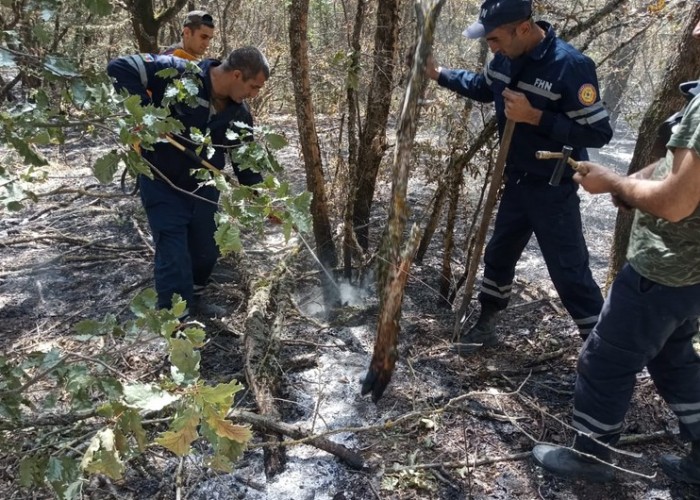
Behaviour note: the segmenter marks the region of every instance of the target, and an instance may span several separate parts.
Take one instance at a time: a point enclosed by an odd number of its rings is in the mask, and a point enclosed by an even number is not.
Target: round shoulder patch
[[[592,84],[588,83],[581,86],[578,91],[578,98],[581,103],[586,106],[589,106],[595,103],[597,96],[597,92],[595,88]]]

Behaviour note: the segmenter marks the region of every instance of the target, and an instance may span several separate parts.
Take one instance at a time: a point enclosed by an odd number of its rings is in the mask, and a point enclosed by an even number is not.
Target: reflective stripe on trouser
[[[659,392],[679,418],[682,439],[700,440],[700,358],[693,348],[692,339],[698,331],[697,319],[700,315],[700,284],[686,287],[668,287],[652,282],[638,274],[631,266],[626,265],[615,280],[601,312],[600,319],[585,344],[579,357],[573,416],[574,427],[606,442],[614,442],[621,431],[636,381],[636,375],[646,366]]]
[[[596,323],[603,301],[602,295],[592,276],[589,266],[589,256],[582,230],[577,185],[569,181],[555,187],[551,186],[543,179],[534,180],[530,177],[520,182],[512,175],[507,182],[497,215],[493,234],[487,246],[484,257],[485,269],[479,296],[480,302],[492,302],[500,309],[504,309],[509,302],[516,265],[532,234],[536,237],[553,283],[565,307],[583,334],[588,334]]]
[[[219,254],[214,238],[215,228],[214,216],[217,206],[175,191],[164,182],[149,179],[141,175],[141,197],[150,225],[155,245],[154,275],[159,308],[171,307],[172,294],[177,293],[190,304],[193,298],[193,284],[205,285],[212,271]],[[218,191],[212,186],[207,186],[197,190],[196,194],[211,200],[218,200]]]

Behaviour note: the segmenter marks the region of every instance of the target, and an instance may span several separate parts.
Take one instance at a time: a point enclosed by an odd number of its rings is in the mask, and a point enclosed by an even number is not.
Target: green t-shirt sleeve
[[[671,138],[667,144],[667,148],[678,148],[693,149],[700,157],[700,94],[691,100],[685,111],[681,122],[673,132]]]

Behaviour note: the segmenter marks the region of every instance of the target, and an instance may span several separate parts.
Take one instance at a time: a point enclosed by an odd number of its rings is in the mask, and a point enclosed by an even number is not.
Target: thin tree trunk
[[[220,25],[217,29],[217,31],[223,34],[229,33],[229,20],[235,18],[239,11],[243,0],[227,0],[223,6],[223,8],[219,2],[214,3],[218,9],[218,16],[220,21]],[[221,49],[223,56],[227,55],[230,51],[228,44],[228,38],[230,37],[224,35],[220,37],[221,41]]]
[[[415,260],[418,265],[422,263],[433,236],[441,219],[443,206],[448,190],[447,186],[448,182],[441,177],[438,185],[434,194],[435,201],[432,205],[432,210],[421,239],[416,255]],[[453,165],[455,158],[451,156],[446,172],[449,172]]]
[[[451,158],[445,173],[444,177],[449,177],[449,170],[451,166],[461,165],[462,167],[468,164],[476,154],[487,142],[494,134],[497,130],[495,117],[492,117],[484,126],[467,151]],[[422,260],[439,221],[446,192],[446,186],[443,185],[442,188],[438,186],[438,190],[442,189],[443,193],[441,198],[437,200],[432,212],[430,220],[423,234],[421,242],[416,258],[417,262]],[[488,177],[484,182],[488,182]],[[439,191],[436,196],[440,195]]]
[[[635,57],[639,49],[643,37],[636,37],[626,43],[622,44],[616,52],[612,55],[611,68],[605,77],[603,85],[604,89],[602,97],[610,113],[610,123],[612,130],[616,129],[617,120],[620,112],[620,104],[623,94],[627,87],[627,83],[634,67]],[[621,27],[618,27],[612,36],[613,39],[619,40],[621,33]]]
[[[153,0],[128,0],[126,4],[133,28],[139,51],[145,53],[159,53],[158,40],[158,32],[162,26],[176,16],[179,11],[185,6],[187,0],[174,0],[172,5],[156,16],[155,12]]]
[[[476,244],[476,233],[478,217],[482,210],[486,199],[487,189],[489,185],[489,179],[493,171],[494,164],[491,160],[484,176],[484,182],[481,187],[478,200],[475,208],[471,216],[468,227],[464,238],[464,242],[465,268],[461,276],[448,297],[448,303],[453,304],[457,294],[466,281],[468,276],[469,270]]]
[[[345,208],[344,223],[344,247],[343,251],[344,261],[344,275],[347,280],[351,280],[352,272],[352,256],[355,249],[355,238],[353,230],[353,206],[359,176],[358,161],[358,134],[359,110],[357,90],[360,72],[360,60],[361,48],[360,39],[366,8],[366,0],[358,0],[357,8],[350,45],[352,49],[351,60],[346,83],[348,116],[348,128],[347,132],[348,144],[348,188]]]
[[[311,88],[309,72],[308,43],[307,39],[308,29],[308,16],[309,0],[292,0],[289,7],[290,19],[289,30],[291,59],[295,62],[291,66],[292,79],[294,89],[297,121],[305,167],[307,188],[312,194],[311,210],[317,255],[322,265],[328,269],[337,266],[337,259],[333,240],[326,196],[323,169],[311,95]]]
[[[353,215],[354,226],[359,244],[366,251],[369,245],[369,220],[378,170],[386,148],[386,130],[391,101],[392,85],[395,66],[395,55],[398,38],[399,0],[383,0],[378,3],[377,16],[377,27],[375,32],[373,69],[366,110],[366,118],[361,137],[358,164],[361,168],[354,200]]]
[[[456,215],[458,210],[459,195],[462,187],[462,176],[463,164],[453,165],[448,174],[448,190],[449,198],[447,220],[443,242],[443,252],[442,267],[439,280],[439,290],[441,298],[440,303],[446,305],[452,281],[452,267],[451,263],[454,246],[454,231]]]
[[[633,156],[628,171],[628,175],[638,171],[658,159],[659,155],[653,152],[653,148],[659,127],[664,120],[684,106],[685,100],[678,89],[679,84],[686,81],[697,79],[700,72],[700,44],[692,36],[693,29],[700,20],[700,6],[696,3],[691,12],[691,16],[681,37],[679,45],[669,62],[665,72],[667,76],[658,90],[642,121]],[[606,284],[610,284],[626,261],[626,252],[630,234],[633,217],[633,211],[618,210],[610,258],[610,264]]]
[[[409,237],[402,249],[407,217],[407,202],[406,197],[410,166],[412,144],[415,136],[419,111],[418,100],[424,85],[425,77],[425,62],[431,49],[436,21],[445,0],[422,0],[416,3],[416,11],[419,30],[419,37],[409,80],[398,125],[397,140],[392,174],[393,182],[388,227],[382,242],[379,279],[380,291],[380,306],[378,314],[378,328],[373,357],[368,371],[362,385],[362,394],[372,393],[372,401],[378,401],[390,381],[398,354],[397,350],[401,307],[405,286],[412,261],[419,242],[419,230],[414,226]]]
[[[515,124],[512,120],[507,119],[500,142],[499,152],[490,182],[489,191],[484,206],[482,220],[475,238],[474,248],[474,252],[469,264],[463,300],[456,319],[453,335],[453,339],[456,340],[462,325],[467,308],[470,302],[477,271],[492,213],[497,201],[497,195],[501,185],[506,160],[510,146]]]

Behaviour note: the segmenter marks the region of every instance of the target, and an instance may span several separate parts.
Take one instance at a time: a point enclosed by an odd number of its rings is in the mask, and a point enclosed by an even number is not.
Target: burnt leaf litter
[[[536,440],[569,445],[575,435],[568,427],[577,356],[582,341],[553,290],[535,243],[531,242],[519,264],[510,307],[502,314],[497,331],[504,342],[465,358],[455,355],[451,344],[454,313],[437,294],[442,235],[438,230],[422,265],[412,267],[403,307],[398,367],[384,396],[376,405],[360,395],[360,382],[371,357],[376,330],[377,300],[371,274],[362,285],[339,282],[345,306],[332,311],[324,311],[318,268],[305,250],[293,263],[294,280],[282,327],[277,405],[282,420],[313,434],[341,430],[328,437],[362,454],[366,466],[357,472],[333,456],[307,445],[289,446],[285,471],[270,480],[263,475],[261,433],[254,433],[253,444],[229,475],[207,469],[200,457],[208,451],[195,446],[195,454],[181,462],[162,448],[152,447],[129,462],[123,479],[115,481],[103,476],[91,477],[83,487],[84,498],[174,498],[178,487],[183,498],[408,499],[412,498],[555,499],[674,499],[700,497],[695,487],[670,482],[657,467],[656,458],[663,453],[683,453],[674,416],[656,392],[648,374],[641,373],[623,434],[635,442],[623,447],[642,456],[616,455],[618,466],[651,478],[619,471],[613,484],[594,485],[558,480],[535,467],[527,455]],[[82,349],[73,327],[83,319],[100,320],[112,314],[121,322],[130,318],[129,302],[141,289],[152,286],[152,250],[147,222],[137,197],[122,196],[117,182],[103,187],[90,174],[90,148],[82,146],[54,152],[47,182],[35,187],[38,193],[54,192],[16,212],[5,212],[0,220],[0,336],[5,356],[18,357],[33,351]],[[280,227],[268,224],[262,234],[243,234],[244,253],[220,260],[205,299],[227,311],[223,317],[205,321],[208,342],[201,350],[201,372],[208,384],[225,383],[235,377],[245,384],[243,332],[249,280],[270,270],[298,240],[285,243]],[[615,213],[610,200],[582,195],[582,211],[593,271],[599,283],[604,281]],[[153,381],[170,368],[158,342],[121,353],[114,367],[131,380]],[[17,468],[21,452],[2,446],[0,450],[0,498],[51,498],[49,491],[28,491],[17,486]],[[298,152],[290,145],[279,153],[286,177],[303,187],[303,169]],[[410,189],[414,217],[429,204],[431,189],[419,180],[428,174],[416,169]],[[378,239],[390,186],[384,183],[378,190],[371,234]],[[238,393],[237,408],[256,411],[250,392]],[[615,148],[630,147],[623,137],[610,153],[601,152],[600,161],[615,162]],[[295,145],[293,126],[281,121],[278,125]],[[456,250],[454,272],[463,272],[463,254]],[[479,314],[474,300],[467,328]],[[457,229],[458,249],[463,235],[463,222]],[[40,401],[40,391],[30,395]]]

